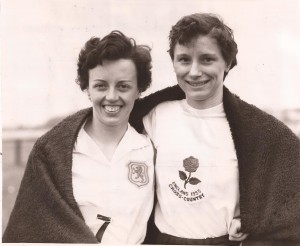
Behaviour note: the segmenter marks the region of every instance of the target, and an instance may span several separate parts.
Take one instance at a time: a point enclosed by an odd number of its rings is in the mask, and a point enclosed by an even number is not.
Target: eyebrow
[[[120,80],[116,83],[125,83],[126,82],[133,83],[133,81],[128,79],[129,80],[124,79],[122,80]],[[92,81],[97,82],[108,82],[106,80],[102,79],[95,79]]]
[[[185,53],[180,53],[178,54],[174,55],[176,56],[191,56],[189,54]]]
[[[217,57],[217,54],[215,53],[205,53],[200,55],[201,56],[208,56]]]
[[[124,80],[126,79],[118,81],[118,83],[122,83],[127,82],[133,83],[133,81],[131,80]]]
[[[217,54],[213,53],[202,53],[204,54],[200,54],[199,57],[204,57],[208,56],[213,57],[217,57]],[[192,56],[186,53],[178,53],[180,54],[176,54],[175,57],[189,57]]]

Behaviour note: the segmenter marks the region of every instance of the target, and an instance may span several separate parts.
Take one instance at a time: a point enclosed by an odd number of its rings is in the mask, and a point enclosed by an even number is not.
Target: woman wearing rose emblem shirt
[[[169,36],[170,44],[169,50],[178,84],[150,95],[136,103],[130,120],[137,129],[141,130],[145,129],[157,149],[156,166],[156,180],[157,202],[155,208],[155,226],[149,227],[149,242],[160,244],[227,245],[272,245],[298,245],[300,238],[299,210],[300,198],[300,140],[284,124],[254,106],[243,101],[224,86],[224,81],[228,73],[236,64],[237,45],[234,40],[232,30],[218,17],[212,14],[199,13],[185,16],[173,26]]]

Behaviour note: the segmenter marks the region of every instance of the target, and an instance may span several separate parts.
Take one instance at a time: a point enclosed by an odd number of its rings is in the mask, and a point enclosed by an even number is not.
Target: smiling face
[[[216,40],[208,36],[199,35],[199,36],[193,39],[188,45],[175,44],[173,65],[177,77],[178,83],[181,88],[185,93],[188,104],[193,107],[199,109],[204,109],[216,106],[222,102],[223,92],[223,82],[224,72],[229,70],[230,64],[226,64]]]
[[[121,59],[113,61],[104,60],[102,65],[98,65],[94,68],[89,70],[89,85],[87,89],[88,93],[93,104],[93,119],[99,127],[103,126],[108,127],[125,127],[127,126],[130,113],[134,105],[135,100],[139,97],[139,92],[137,84],[137,75],[136,68],[132,60],[126,59]]]

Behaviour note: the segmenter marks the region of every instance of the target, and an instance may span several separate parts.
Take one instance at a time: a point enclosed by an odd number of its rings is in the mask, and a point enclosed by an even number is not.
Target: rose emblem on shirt
[[[198,167],[199,167],[199,163],[198,159],[191,156],[183,160],[183,166],[186,172],[188,172],[188,176],[184,171],[179,171],[179,175],[180,179],[184,181],[184,187],[186,190],[186,186],[188,183],[192,185],[196,185],[201,182],[198,178],[194,177],[191,177],[192,173],[197,171]]]

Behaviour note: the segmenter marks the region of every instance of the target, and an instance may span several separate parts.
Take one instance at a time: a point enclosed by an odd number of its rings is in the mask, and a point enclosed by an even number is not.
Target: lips
[[[208,80],[205,80],[201,81],[184,81],[193,87],[199,87],[204,85],[208,83],[210,81]]]
[[[116,105],[105,105],[103,106],[105,110],[105,111],[111,113],[115,113],[119,111],[121,107],[122,106]]]

